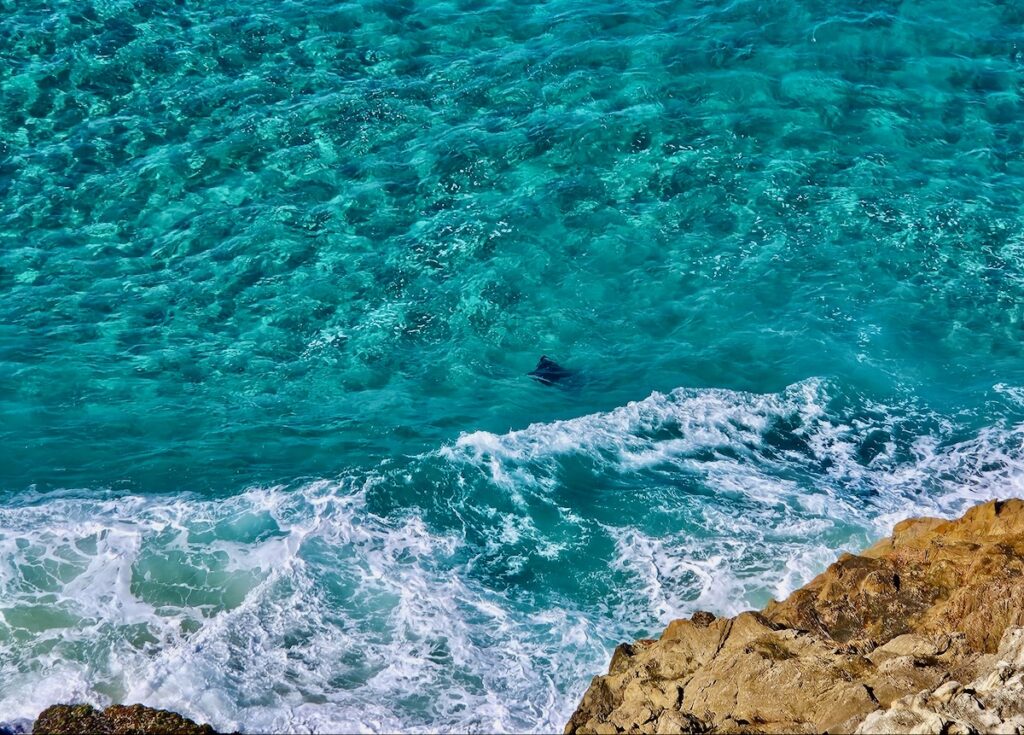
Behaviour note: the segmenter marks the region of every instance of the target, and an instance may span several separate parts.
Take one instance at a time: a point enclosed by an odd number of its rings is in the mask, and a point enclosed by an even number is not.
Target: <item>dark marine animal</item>
[[[545,385],[555,385],[564,381],[574,376],[575,372],[567,369],[561,366],[553,360],[542,354],[535,369],[527,374],[532,378]]]

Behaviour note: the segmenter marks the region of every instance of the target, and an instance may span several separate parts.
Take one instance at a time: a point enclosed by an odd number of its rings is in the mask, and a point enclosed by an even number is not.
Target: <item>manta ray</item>
[[[535,369],[527,374],[532,378],[545,385],[556,385],[575,375],[574,371],[568,370],[546,356],[542,355],[539,360]]]

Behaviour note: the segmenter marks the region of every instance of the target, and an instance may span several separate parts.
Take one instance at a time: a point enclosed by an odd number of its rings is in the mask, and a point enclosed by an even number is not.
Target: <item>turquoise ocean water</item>
[[[338,2],[334,0],[0,0],[0,721],[31,717],[51,701],[142,702],[243,731],[558,731],[613,647],[699,609],[728,614],[788,593],[845,549],[861,548],[905,516],[956,513],[979,499],[1024,493],[1024,3],[1014,0],[799,0]],[[548,388],[525,377],[543,352],[581,373],[572,387]]]

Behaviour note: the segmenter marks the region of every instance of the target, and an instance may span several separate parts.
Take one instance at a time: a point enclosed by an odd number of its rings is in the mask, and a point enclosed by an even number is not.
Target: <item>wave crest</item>
[[[0,510],[0,710],[6,718],[33,717],[43,706],[59,700],[134,701],[173,709],[222,728],[261,731],[373,730],[546,731],[560,728],[589,676],[603,667],[615,642],[654,632],[671,619],[704,608],[725,615],[783,596],[824,567],[840,548],[862,547],[903,517],[922,514],[955,515],[971,503],[1024,490],[1024,427],[999,417],[972,431],[910,406],[881,406],[843,394],[822,380],[808,380],[771,395],[682,388],[600,413],[501,434],[470,432],[435,452],[345,478],[295,487],[253,488],[231,498],[35,496]]]

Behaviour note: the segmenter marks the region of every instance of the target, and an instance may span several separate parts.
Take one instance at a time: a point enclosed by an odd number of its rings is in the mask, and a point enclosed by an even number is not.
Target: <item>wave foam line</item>
[[[655,632],[670,619],[704,608],[724,615],[783,596],[822,569],[841,548],[860,548],[900,519],[921,514],[955,515],[974,502],[1024,491],[1024,427],[997,419],[965,439],[950,422],[907,408],[844,401],[823,381],[806,381],[774,396],[684,388],[601,413],[498,435],[478,431],[392,472],[292,488],[254,489],[220,500],[193,496],[98,499],[80,495],[23,498],[23,505],[0,508],[0,707],[3,719],[30,718],[53,701],[136,702],[173,709],[222,729],[257,731],[551,731],[561,727],[590,676],[603,667],[615,642]]]

